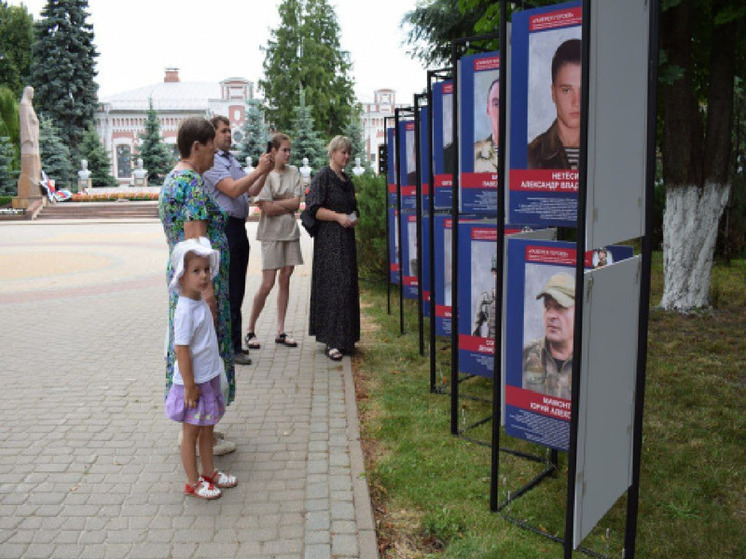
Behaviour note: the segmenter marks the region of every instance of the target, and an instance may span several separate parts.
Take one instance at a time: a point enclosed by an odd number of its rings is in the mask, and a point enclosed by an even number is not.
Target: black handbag
[[[308,233],[310,237],[314,237],[317,232],[319,227],[319,223],[314,216],[309,213],[308,208],[305,208],[300,215],[301,223]]]

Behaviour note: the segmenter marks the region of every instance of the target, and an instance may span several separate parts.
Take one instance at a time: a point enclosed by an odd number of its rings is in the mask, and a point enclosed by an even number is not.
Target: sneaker
[[[252,362],[251,358],[247,355],[243,353],[237,353],[234,357],[234,361],[236,364],[243,365],[250,365],[253,363]]]

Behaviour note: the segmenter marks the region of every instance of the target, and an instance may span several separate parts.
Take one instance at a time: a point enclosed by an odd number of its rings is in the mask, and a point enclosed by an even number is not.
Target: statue
[[[33,107],[32,102],[34,91],[33,87],[27,85],[24,89],[19,106],[20,135],[21,149],[21,171],[18,181],[18,194],[13,200],[13,208],[28,208],[33,201],[43,198],[40,191],[41,165],[39,143],[39,121]]]
[[[356,156],[355,161],[355,165],[352,170],[352,172],[356,177],[361,175],[364,174],[365,170],[361,165],[360,162],[360,158]]]
[[[88,169],[88,161],[85,159],[81,159],[81,170],[78,171],[78,192],[85,194],[87,189],[92,187],[91,173]]]
[[[307,186],[310,182],[310,177],[312,169],[309,165],[309,161],[307,157],[302,157],[302,165],[299,169],[302,178],[302,182],[303,186]]]
[[[250,174],[254,169],[254,167],[252,163],[252,157],[248,155],[245,159],[246,165],[243,169],[246,174]]]
[[[138,157],[136,161],[136,167],[133,172],[134,184],[135,187],[148,187],[148,171],[145,169],[143,169],[143,159]]]

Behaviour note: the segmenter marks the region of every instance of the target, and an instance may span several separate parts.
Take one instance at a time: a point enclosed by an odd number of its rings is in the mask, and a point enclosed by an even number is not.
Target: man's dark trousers
[[[229,217],[225,227],[225,232],[227,237],[230,255],[229,272],[229,297],[231,317],[231,337],[235,353],[242,349],[242,326],[241,307],[244,298],[250,248],[244,220],[233,217]]]

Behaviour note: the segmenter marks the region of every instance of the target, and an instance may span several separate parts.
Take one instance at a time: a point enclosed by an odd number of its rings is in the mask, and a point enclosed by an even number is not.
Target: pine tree
[[[265,51],[264,69],[265,79],[258,81],[269,106],[267,112],[270,123],[275,129],[289,130],[295,104],[294,97],[288,94],[301,88],[305,90],[315,127],[324,137],[341,134],[350,119],[354,102],[353,80],[350,76],[351,64],[348,52],[341,50],[339,39],[340,29],[334,9],[326,0],[284,0],[279,8],[281,22],[278,28],[271,31],[271,39]]]
[[[15,163],[15,152],[8,136],[0,136],[0,195],[14,195],[17,191],[17,182],[19,174],[18,166]]]
[[[157,114],[153,107],[152,98],[150,98],[149,105],[145,125],[145,133],[140,136],[142,143],[139,149],[139,156],[143,161],[143,166],[148,172],[148,180],[158,185],[163,177],[170,171],[173,164],[173,157],[170,150],[161,139],[160,130],[160,126],[157,118]]]
[[[368,158],[369,155],[366,149],[363,134],[363,128],[360,119],[360,107],[358,105],[349,122],[344,134],[350,139],[352,145],[351,149],[350,160],[354,164],[355,158],[359,157],[361,166],[368,170],[372,170]]]
[[[322,167],[327,164],[326,150],[323,142],[314,128],[314,124],[311,113],[311,108],[305,103],[305,93],[301,90],[299,97],[299,104],[293,108],[293,117],[291,125],[293,143],[291,153],[291,164],[298,167],[302,166],[302,160],[305,156],[309,160],[309,164],[314,171],[318,171]]]
[[[28,12],[26,6],[9,6],[6,1],[0,1],[0,61],[0,84],[10,89],[13,93],[14,98],[20,98],[24,87],[28,84],[30,70],[32,59],[32,47],[34,39],[33,32],[33,18]]]
[[[77,159],[78,146],[87,129],[92,125],[97,102],[97,85],[94,80],[96,75],[95,60],[98,54],[93,43],[94,36],[92,25],[86,22],[88,4],[87,0],[48,0],[39,20],[35,25],[36,41],[33,47],[33,60],[31,68],[31,82],[35,89],[34,104],[38,113],[42,112],[56,124],[63,142]]]
[[[111,161],[108,153],[100,141],[97,133],[94,128],[90,128],[84,136],[80,146],[79,153],[81,159],[86,159],[88,163],[88,169],[91,173],[91,181],[94,186],[118,186],[118,181],[111,174]]]
[[[75,171],[72,166],[70,153],[68,148],[61,139],[59,131],[50,118],[40,114],[40,135],[39,144],[41,155],[42,169],[50,178],[54,180],[57,188],[67,188],[71,189],[75,182]]]
[[[238,152],[237,157],[240,163],[245,166],[246,156],[250,156],[252,160],[252,165],[256,165],[260,156],[264,153],[269,137],[269,131],[264,118],[264,109],[260,101],[256,99],[248,99],[246,102],[246,118],[241,131],[243,135],[242,139],[238,144]]]
[[[268,105],[266,112],[270,127],[280,130],[288,130],[292,119],[294,103],[294,92],[298,90],[301,78],[301,60],[303,0],[283,0],[278,9],[281,22],[278,28],[270,32],[271,37],[266,48],[262,48],[266,55],[263,64],[265,79],[259,80],[258,85],[263,91]]]

